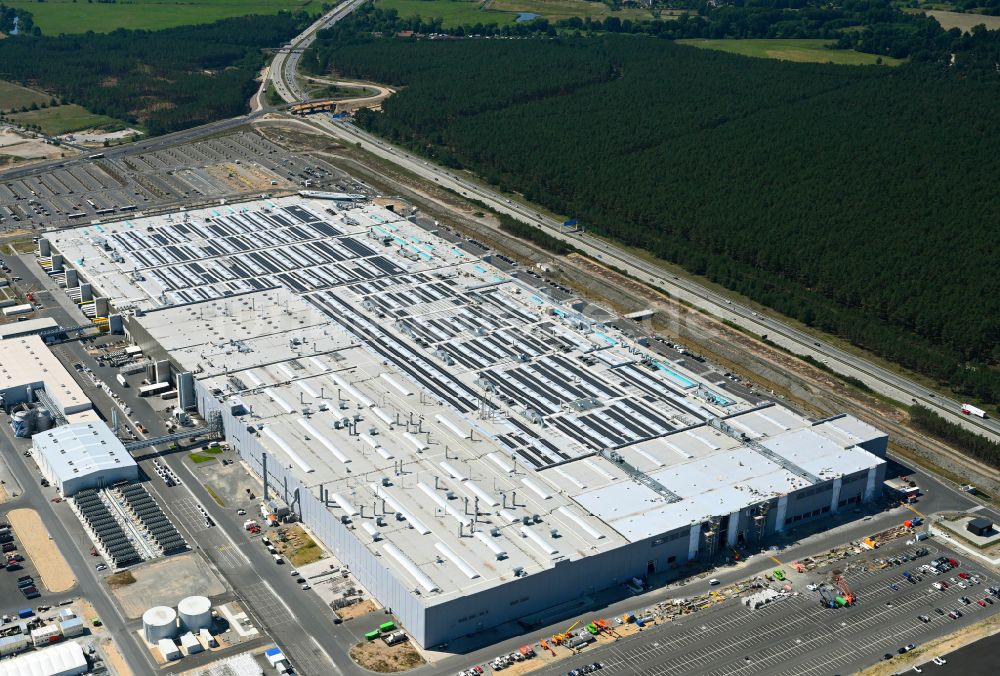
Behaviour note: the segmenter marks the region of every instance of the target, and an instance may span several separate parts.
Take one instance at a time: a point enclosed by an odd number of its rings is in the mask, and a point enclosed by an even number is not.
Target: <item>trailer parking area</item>
[[[739,674],[778,674],[790,676],[845,673],[882,661],[887,655],[895,660],[901,647],[925,642],[962,629],[1000,611],[1000,597],[987,591],[999,583],[978,565],[944,548],[928,546],[929,554],[911,561],[882,568],[873,561],[903,552],[913,552],[918,547],[893,545],[890,552],[880,549],[851,560],[842,570],[857,600],[852,607],[837,609],[821,608],[819,592],[808,590],[805,585],[829,579],[832,568],[801,574],[787,572],[795,594],[753,611],[731,600],[712,609],[665,623],[614,643],[602,643],[588,649],[580,656],[584,661],[602,661],[604,673],[667,676],[695,673],[711,676]],[[960,566],[937,576],[916,569],[942,556],[957,560]],[[571,664],[566,660],[566,666],[554,666],[539,672],[550,676],[565,674]],[[909,571],[923,579],[910,584],[901,573]],[[979,580],[973,584],[956,576],[961,572]],[[936,590],[931,583],[944,580],[948,589]],[[955,619],[947,614],[956,610],[962,614]]]

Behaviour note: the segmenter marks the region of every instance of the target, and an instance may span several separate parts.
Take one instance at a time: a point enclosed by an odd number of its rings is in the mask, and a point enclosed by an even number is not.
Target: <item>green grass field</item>
[[[487,0],[483,2],[479,0],[377,0],[377,6],[384,8],[395,8],[401,17],[419,16],[425,19],[441,18],[445,28],[461,25],[472,25],[478,23],[504,25],[513,24],[520,13],[531,13],[553,21],[576,16],[600,19],[613,15],[625,19],[651,19],[653,15],[649,11],[637,9],[612,10],[603,3],[584,0]]]
[[[5,5],[26,10],[33,14],[35,24],[47,35],[57,35],[61,33],[110,32],[118,28],[135,29],[158,29],[212,22],[220,19],[251,14],[274,14],[281,10],[304,10],[317,14],[321,11],[322,0],[130,0],[113,4],[66,0],[48,0],[42,3],[31,0],[3,0]]]
[[[677,42],[700,48],[715,49],[745,56],[802,62],[832,63],[844,65],[868,65],[877,63],[878,56],[849,50],[832,50],[825,47],[830,41],[822,39],[723,39],[719,40],[705,39],[677,40]],[[903,61],[883,56],[881,61],[886,65],[898,65]]]
[[[0,80],[0,111],[6,112],[19,109],[23,106],[29,106],[33,103],[42,104],[50,101],[52,97],[47,94],[5,81]]]
[[[442,18],[444,27],[450,27],[477,23],[505,25],[512,24],[516,18],[516,13],[485,10],[480,8],[480,3],[473,0],[377,0],[376,5],[384,9],[396,9],[401,17],[406,18],[418,15],[424,19]]]
[[[102,129],[108,131],[123,129],[125,125],[120,121],[110,117],[94,114],[75,104],[61,106],[14,114],[9,117],[19,123],[39,125],[44,133],[50,135],[56,135],[93,128]]]

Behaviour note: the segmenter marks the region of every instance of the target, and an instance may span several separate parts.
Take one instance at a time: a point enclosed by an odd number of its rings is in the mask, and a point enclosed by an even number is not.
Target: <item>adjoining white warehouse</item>
[[[139,475],[138,466],[120,441],[102,421],[69,424],[35,434],[33,440],[34,455],[43,475],[59,489],[64,497],[69,497],[81,490],[109,486],[121,480],[136,481]]]
[[[0,661],[0,676],[73,676],[86,673],[89,669],[87,660],[80,645],[74,642],[64,642],[45,649],[35,651],[7,660]]]
[[[20,405],[29,406],[39,402],[45,406],[50,414],[60,417],[71,423],[98,420],[98,416],[92,409],[92,403],[72,376],[39,336],[31,335],[0,340],[0,407],[9,412]]]

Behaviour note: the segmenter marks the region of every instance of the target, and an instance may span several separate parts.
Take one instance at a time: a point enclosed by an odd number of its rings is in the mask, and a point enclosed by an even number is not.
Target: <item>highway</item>
[[[639,280],[666,290],[672,295],[716,316],[728,320],[797,354],[811,356],[838,373],[859,379],[875,391],[906,404],[915,402],[933,410],[947,419],[994,441],[1000,441],[1000,422],[989,418],[984,420],[960,414],[961,403],[937,393],[923,386],[776,319],[739,304],[689,279],[673,275],[615,245],[582,233],[567,231],[561,223],[499,193],[451,173],[361,130],[348,122],[331,120],[324,115],[310,119],[313,124],[346,141],[353,143],[422,177],[482,202],[499,212],[505,213],[569,243],[589,256],[622,270]]]
[[[269,70],[270,79],[274,82],[277,93],[285,102],[292,103],[302,101],[308,98],[297,82],[295,76],[302,53],[312,44],[318,31],[330,27],[345,17],[362,4],[364,0],[348,0],[319,19],[288,43],[290,48],[281,50],[275,55]],[[261,88],[266,89],[266,79]]]

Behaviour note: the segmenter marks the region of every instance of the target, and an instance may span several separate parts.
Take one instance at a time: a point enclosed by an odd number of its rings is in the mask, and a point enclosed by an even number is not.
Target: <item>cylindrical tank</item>
[[[36,411],[35,431],[39,432],[47,430],[51,428],[53,423],[53,417],[51,413],[47,408],[39,407]]]
[[[178,606],[178,613],[181,625],[188,631],[197,632],[203,628],[210,629],[212,625],[211,602],[207,597],[201,596],[190,596],[181,600]]]
[[[12,417],[11,424],[15,437],[25,438],[30,436],[31,432],[31,419],[29,413],[25,411],[17,411]]]
[[[160,640],[167,638],[171,639],[175,638],[178,632],[176,611],[172,608],[164,606],[154,606],[143,613],[143,623],[144,635],[148,643],[156,643]]]

